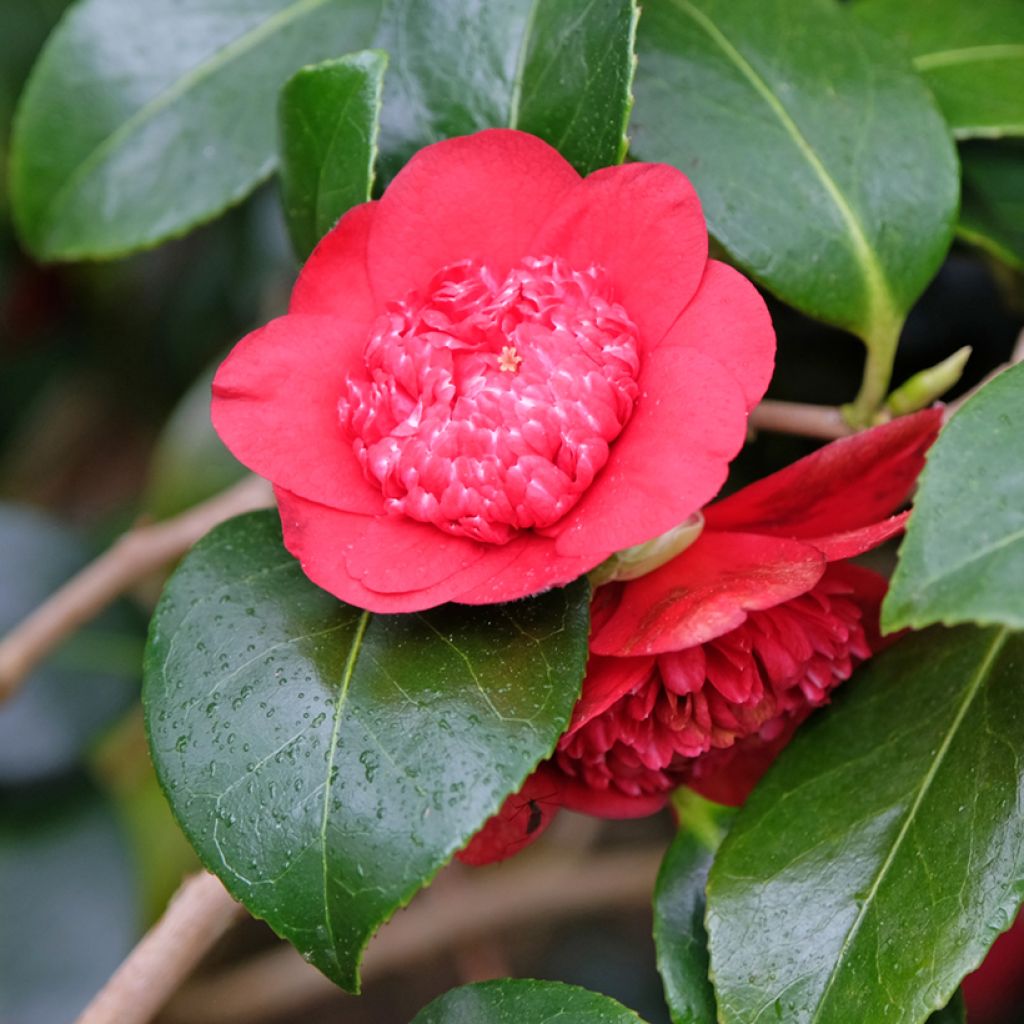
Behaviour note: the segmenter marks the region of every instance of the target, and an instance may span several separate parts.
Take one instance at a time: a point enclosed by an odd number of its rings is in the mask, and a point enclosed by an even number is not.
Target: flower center
[[[751,612],[743,625],[702,645],[659,656],[649,676],[604,712],[560,742],[555,761],[562,771],[597,789],[614,788],[631,796],[662,792],[680,785],[695,759],[726,748],[747,737],[775,730],[789,717],[827,703],[831,689],[850,676],[856,664],[871,654],[864,626],[865,611],[846,584],[826,574],[812,591],[768,610]]]
[[[526,258],[499,281],[489,267],[472,259],[444,267],[424,292],[391,304],[374,325],[364,353],[365,371],[349,374],[339,405],[340,420],[368,479],[379,484],[389,512],[433,524],[453,534],[498,544],[511,540],[518,530],[551,526],[573,507],[607,461],[610,445],[628,421],[638,394],[638,331],[622,307],[613,301],[605,273],[596,265],[579,272],[556,257]]]

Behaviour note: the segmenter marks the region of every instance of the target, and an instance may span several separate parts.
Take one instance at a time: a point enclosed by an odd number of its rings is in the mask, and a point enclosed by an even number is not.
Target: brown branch
[[[152,573],[177,559],[214,526],[231,517],[273,503],[269,485],[258,477],[248,477],[224,492],[168,520],[135,528],[124,534],[107,550],[59,589],[0,640],[0,702],[11,696],[28,673],[68,635],[98,614],[115,599]]]
[[[143,1024],[151,1020],[214,944],[245,911],[233,900],[216,877],[205,872],[185,880],[161,918],[143,938],[79,1017],[76,1024]]]
[[[433,888],[421,894],[411,908],[398,914],[369,946],[361,972],[365,983],[439,953],[447,952],[492,933],[508,934],[509,929],[540,919],[546,924],[556,919],[619,907],[641,907],[649,903],[663,847],[651,847],[588,857],[529,857],[481,870],[442,891]],[[334,984],[299,957],[291,947],[280,947],[211,978],[191,983],[170,1003],[162,1019],[174,1024],[253,1024],[278,1018],[298,1019],[302,1007],[340,994]]]
[[[827,440],[831,440],[850,435],[855,431],[844,419],[838,407],[769,400],[765,400],[753,409],[749,418],[750,429],[792,434]]]

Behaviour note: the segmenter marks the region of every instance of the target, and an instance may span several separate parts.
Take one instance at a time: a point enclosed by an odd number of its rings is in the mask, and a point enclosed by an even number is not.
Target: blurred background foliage
[[[220,490],[242,473],[208,427],[208,385],[217,359],[247,330],[282,312],[297,268],[287,238],[275,181],[218,220],[154,251],[112,262],[40,266],[25,255],[12,232],[5,190],[0,193],[0,627],[6,629],[138,517],[166,517]],[[149,765],[137,701],[144,626],[156,592],[151,587],[130,597],[63,646],[0,713],[0,1020],[5,1024],[48,1024],[73,1017],[160,911],[194,857],[168,812]],[[1024,321],[1024,186],[1020,143],[973,141],[961,145],[966,170],[961,239],[909,317],[896,364],[897,382],[971,344],[974,350],[958,391],[971,386],[1007,357]],[[552,928],[541,921],[502,942],[502,972],[573,981],[615,996],[653,1022],[668,1020],[654,966],[649,910],[584,917]],[[848,399],[860,375],[864,352],[858,340],[769,299],[779,336],[778,368],[771,397],[835,404]],[[66,4],[61,0],[4,0],[0,36],[0,163],[5,161],[12,111],[33,60]],[[359,1003],[339,993],[302,1020],[337,1020],[337,1000],[346,1000],[346,1020],[408,1019],[423,1002],[482,968],[438,955],[398,987],[374,985]],[[737,461],[730,488],[765,474],[812,449],[814,442],[765,433]],[[605,827],[600,841],[614,845],[671,834],[667,818]],[[220,965],[277,941],[251,921],[220,949]],[[985,1021],[1018,1021],[1020,1011],[995,1008]],[[557,828],[548,843],[569,842]]]

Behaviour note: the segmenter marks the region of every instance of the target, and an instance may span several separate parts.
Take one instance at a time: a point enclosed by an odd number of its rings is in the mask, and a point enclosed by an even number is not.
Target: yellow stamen
[[[505,372],[516,373],[523,359],[518,353],[514,346],[504,346],[498,361],[498,367],[500,371]]]

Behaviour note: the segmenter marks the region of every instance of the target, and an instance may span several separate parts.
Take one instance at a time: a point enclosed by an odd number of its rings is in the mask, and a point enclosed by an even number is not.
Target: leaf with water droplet
[[[774,764],[740,812],[711,868],[707,892],[711,963],[720,1020],[728,1024],[752,1024],[776,998],[784,1003],[786,1024],[849,1024],[853,1006],[858,1021],[916,1024],[949,1001],[963,976],[978,966],[995,937],[1013,921],[1024,893],[1024,824],[1018,800],[1024,788],[1024,719],[1020,697],[1024,634],[963,626],[912,634],[867,664],[842,688],[833,706],[810,720]]]
[[[418,615],[375,616],[342,604],[310,583],[282,545],[276,514],[262,511],[220,526],[192,551],[172,578],[156,613],[146,660],[145,703],[152,755],[172,808],[203,861],[253,914],[264,919],[334,981],[355,990],[362,950],[375,929],[433,876],[552,750],[571,713],[586,664],[589,590],[585,581],[510,605],[486,608],[448,606]],[[214,624],[210,606],[223,608],[224,624]]]
[[[631,1010],[607,996],[576,986],[557,982],[526,979],[499,979],[460,987],[444,994],[425,1007],[413,1020],[411,1024],[531,1024],[556,1021],[560,1024],[643,1024],[642,1020]]]

